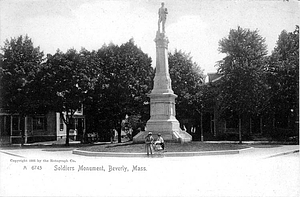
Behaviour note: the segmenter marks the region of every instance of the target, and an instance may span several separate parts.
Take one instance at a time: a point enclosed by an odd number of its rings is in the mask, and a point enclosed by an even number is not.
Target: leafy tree
[[[184,53],[185,52],[175,50],[173,54],[169,52],[168,62],[169,60],[170,75],[172,82],[172,88],[174,92],[178,97],[176,100],[176,113],[178,119],[193,119],[197,120],[201,114],[202,108],[202,104],[200,100],[199,93],[200,87],[204,82],[204,78],[203,72],[200,68],[196,63],[192,61],[192,57],[188,54]]]
[[[222,115],[228,112],[236,113],[239,117],[239,137],[240,143],[242,142],[241,119],[242,115],[261,112],[266,104],[265,102],[268,96],[266,93],[268,89],[265,82],[265,56],[267,53],[267,47],[265,43],[265,39],[258,34],[258,30],[252,31],[249,29],[244,29],[239,26],[236,30],[232,29],[229,33],[229,36],[219,41],[219,51],[226,54],[225,58],[219,62],[219,67],[218,71],[223,75],[220,86],[220,91],[217,98]]]
[[[278,38],[277,45],[271,55],[269,59],[268,76],[268,83],[270,87],[271,96],[269,110],[273,114],[290,114],[295,122],[299,112],[298,110],[299,104],[299,94],[298,90],[299,86],[299,26],[296,26],[295,32],[290,32],[282,31]]]
[[[143,122],[141,118],[142,118],[141,115],[131,115],[130,117],[129,115],[128,121],[129,125],[128,123],[129,128],[133,129],[132,130],[132,134],[131,138],[140,132],[143,127],[145,127],[145,122],[144,122]],[[145,118],[144,120],[145,121]]]
[[[91,70],[86,57],[89,55],[89,51],[83,50],[79,53],[75,49],[71,49],[64,53],[58,50],[54,55],[48,55],[47,60],[44,64],[41,72],[41,76],[40,83],[42,88],[41,91],[40,96],[43,103],[46,107],[48,111],[52,111],[59,112],[62,119],[67,126],[66,137],[66,145],[69,145],[69,133],[73,119],[74,114],[82,105],[85,100],[87,91],[93,87],[92,79],[90,70]]]
[[[26,114],[33,112],[35,108],[34,102],[30,102],[33,95],[32,92],[34,89],[33,85],[35,81],[35,77],[40,68],[41,63],[43,60],[43,52],[41,52],[39,47],[34,47],[32,42],[30,38],[26,35],[25,37],[21,36],[14,38],[10,40],[6,40],[3,49],[4,53],[1,59],[1,66],[0,70],[1,86],[0,85],[1,91],[1,108],[8,109],[13,113]]]
[[[132,39],[126,43],[119,46],[112,44],[108,46],[104,46],[100,49],[98,51],[96,55],[99,63],[98,65],[99,66],[103,76],[97,81],[94,91],[90,93],[91,97],[90,113],[99,120],[94,120],[95,125],[94,128],[97,128],[100,123],[100,119],[108,127],[116,128],[119,134],[119,143],[121,140],[121,122],[125,117],[126,114],[131,115],[139,115],[145,117],[149,110],[147,105],[148,99],[146,94],[150,92],[153,75],[153,70],[151,66],[151,59],[145,54],[135,45]]]
[[[12,113],[17,113],[23,118],[28,114],[38,111],[38,107],[39,107],[35,101],[37,88],[36,87],[36,76],[40,69],[41,62],[43,61],[43,52],[41,52],[39,47],[34,47],[32,42],[30,38],[26,35],[27,36],[20,36],[16,38],[11,38],[11,40],[6,40],[3,48],[1,48],[4,53],[1,55],[0,76],[1,81],[0,84],[0,108],[7,109]],[[22,138],[24,135],[24,128],[22,131]]]

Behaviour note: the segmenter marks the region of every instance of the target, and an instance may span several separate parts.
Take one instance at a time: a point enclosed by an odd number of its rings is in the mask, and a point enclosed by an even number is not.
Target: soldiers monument
[[[180,125],[176,117],[175,103],[175,99],[177,96],[173,91],[171,85],[171,80],[169,72],[168,57],[168,44],[169,42],[165,32],[165,25],[167,13],[167,8],[164,7],[164,2],[159,9],[158,13],[159,17],[158,22],[158,29],[156,33],[155,44],[156,42],[156,71],[154,79],[154,86],[152,91],[148,96],[150,99],[150,118],[147,122],[146,127],[147,130],[139,133],[133,138],[133,142],[137,143],[144,142],[146,136],[148,132],[152,132],[155,138],[159,132],[165,141],[178,142],[188,142],[192,140],[192,136],[185,131],[181,130]]]

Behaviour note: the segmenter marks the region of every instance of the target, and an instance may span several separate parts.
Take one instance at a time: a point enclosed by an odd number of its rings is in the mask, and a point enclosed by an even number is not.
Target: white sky
[[[127,42],[130,38],[134,38],[135,42],[143,51],[151,56],[153,66],[155,66],[155,45],[154,40],[157,30],[158,10],[163,0],[129,0],[115,1],[93,0],[0,0],[0,46],[3,46],[4,40],[27,34],[33,41],[35,46],[39,46],[45,54],[49,53],[54,54],[58,48],[64,52],[68,49],[73,48],[80,50],[82,46],[88,50],[97,50],[105,43],[121,44]],[[269,53],[273,50],[281,30],[293,31],[299,22],[299,1],[293,0],[288,1],[278,0],[257,0],[253,1],[239,0],[165,0],[165,6],[168,10],[166,26],[166,34],[169,39],[169,51],[174,51],[175,48],[190,53],[193,58],[206,73],[215,72],[217,68],[213,65],[225,56],[218,52],[218,43],[220,39],[228,36],[230,29],[236,29],[238,25],[243,28],[258,29],[261,35],[266,38]]]

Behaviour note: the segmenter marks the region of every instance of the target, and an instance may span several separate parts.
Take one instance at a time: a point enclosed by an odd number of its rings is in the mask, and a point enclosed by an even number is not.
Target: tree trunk
[[[214,127],[214,123],[213,116],[214,115],[210,114],[210,131],[212,135],[213,133]]]
[[[71,115],[68,114],[69,110],[67,108],[66,112],[66,116],[65,118],[63,112],[60,112],[60,115],[63,120],[63,121],[66,125],[67,129],[66,127],[66,138],[65,145],[68,146],[69,146],[69,139],[70,135],[69,135],[72,123],[73,115],[72,111],[71,110]]]
[[[200,133],[201,137],[201,141],[204,141],[203,130],[203,115],[201,112],[200,117],[201,124],[200,127],[200,132],[201,134]]]
[[[66,144],[64,145],[69,146],[69,137],[70,125],[71,127],[70,123],[70,121],[67,125],[66,132]]]
[[[260,134],[263,134],[263,120],[261,115],[260,118]]]
[[[239,143],[242,144],[242,126],[241,115],[239,115]]]
[[[250,115],[249,121],[250,125],[249,123],[250,130],[250,134],[252,134],[252,119]]]
[[[69,142],[70,132],[71,126],[73,122],[73,116],[71,115],[72,116],[65,118],[67,119],[67,123],[66,126],[67,124],[66,133],[66,146],[69,146]]]
[[[119,128],[118,131],[118,143],[119,143],[123,142],[121,140],[121,128]]]
[[[121,123],[123,121],[119,121],[121,122],[118,122],[114,125],[116,125],[116,127],[118,134],[118,143],[119,143],[123,142],[121,140]]]
[[[272,129],[274,132],[275,126],[275,114],[273,112],[272,117]]]
[[[23,146],[25,142],[25,129],[26,131],[25,124],[25,115],[21,115],[20,117],[20,121],[21,135],[21,146]]]
[[[217,135],[217,131],[216,133],[217,129],[217,119],[216,121],[217,117],[217,110],[215,106],[214,108],[214,112],[213,119],[214,117],[213,122],[213,127],[214,125],[213,134],[215,138]]]

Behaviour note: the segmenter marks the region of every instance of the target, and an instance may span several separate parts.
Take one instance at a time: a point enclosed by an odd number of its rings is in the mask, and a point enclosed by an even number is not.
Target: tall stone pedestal
[[[152,92],[148,95],[150,98],[150,118],[146,125],[147,131],[143,131],[134,136],[133,141],[134,143],[144,142],[146,136],[150,130],[153,134],[154,138],[156,138],[158,133],[160,133],[165,141],[180,142],[188,142],[192,140],[192,136],[186,132],[180,129],[179,123],[175,116],[176,116],[175,103],[175,98],[178,97],[174,93],[171,87],[171,81],[169,73],[168,56],[168,39],[164,33],[157,32],[155,40],[156,44],[156,71],[154,79],[154,86]]]

